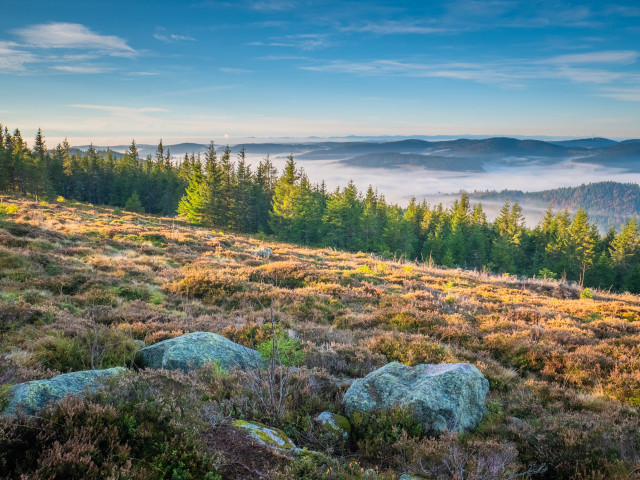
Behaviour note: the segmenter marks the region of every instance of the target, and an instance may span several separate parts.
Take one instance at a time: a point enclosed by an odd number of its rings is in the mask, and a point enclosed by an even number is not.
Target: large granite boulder
[[[155,369],[165,369],[169,370],[180,369],[187,373],[191,370],[200,368],[207,364],[218,363],[221,368],[228,371],[234,367],[247,368],[263,367],[263,360],[260,354],[255,350],[245,347],[217,334],[208,332],[196,332],[163,341],[137,351],[135,362],[137,366]]]
[[[351,417],[355,412],[372,413],[379,410],[397,407],[406,408],[415,414],[427,432],[439,434],[446,429],[457,432],[472,429],[478,424],[483,415],[485,398],[489,388],[488,381],[476,367],[465,363],[443,364],[424,364],[410,367],[396,362],[392,362],[360,379],[355,380],[345,394],[343,402],[347,416]]]
[[[105,379],[125,371],[121,366],[108,369],[80,371],[64,374],[45,380],[36,380],[13,385],[10,389],[6,407],[2,413],[6,416],[13,415],[20,411],[30,415],[52,403],[56,402],[69,395],[81,395],[86,391],[94,392],[103,386]]]

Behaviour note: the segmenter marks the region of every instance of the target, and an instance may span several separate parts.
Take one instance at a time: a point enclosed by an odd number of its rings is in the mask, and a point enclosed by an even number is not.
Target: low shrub
[[[297,339],[291,338],[284,331],[276,335],[275,343],[276,357],[276,362],[286,366],[296,366],[304,363],[306,356],[301,350],[301,344]],[[274,343],[272,339],[268,339],[259,344],[257,349],[266,361],[270,362],[273,358],[274,352]]]
[[[403,466],[403,452],[398,447],[402,439],[411,438],[422,438],[425,433],[421,424],[414,414],[406,408],[395,408],[377,411],[374,415],[355,411],[350,417],[352,428],[352,438],[363,460],[370,464],[377,465],[387,468],[399,468]]]
[[[86,398],[68,397],[59,403],[40,412],[38,416],[0,419],[0,471],[25,478],[79,478],[97,480],[105,478],[154,479],[166,478],[178,480],[200,478],[210,480],[219,479],[215,464],[221,462],[214,452],[209,453],[202,440],[202,434],[208,426],[202,419],[202,404],[190,394],[191,387],[183,376],[166,372],[143,372],[137,376],[127,374],[114,379],[102,391]]]
[[[78,336],[67,336],[59,332],[52,332],[35,340],[29,347],[33,359],[45,367],[61,372],[65,372],[99,368],[106,368],[129,365],[132,361],[137,348],[131,336],[120,330],[98,325],[95,330],[87,330]]]

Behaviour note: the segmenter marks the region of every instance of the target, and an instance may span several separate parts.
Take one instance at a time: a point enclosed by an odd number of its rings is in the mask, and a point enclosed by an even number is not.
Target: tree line
[[[134,141],[122,157],[108,151],[101,155],[92,146],[84,153],[73,152],[66,140],[49,151],[39,130],[32,148],[28,147],[17,128],[12,134],[5,128],[0,130],[0,191],[11,194],[50,196],[60,195],[82,201],[165,215],[177,213],[191,223],[241,232],[272,234],[284,241],[406,257],[445,266],[487,270],[495,272],[572,280],[586,286],[640,293],[640,232],[635,218],[601,236],[583,208],[571,216],[566,209],[556,213],[549,206],[542,221],[533,228],[526,227],[520,205],[506,200],[494,222],[488,221],[480,203],[473,205],[465,193],[449,207],[411,200],[405,208],[391,203],[371,186],[362,193],[353,182],[329,192],[324,183],[314,184],[290,155],[280,176],[268,156],[253,169],[247,162],[244,148],[233,158],[228,146],[218,153],[212,141],[204,154],[190,154],[176,163],[160,141],[155,156],[140,157]]]

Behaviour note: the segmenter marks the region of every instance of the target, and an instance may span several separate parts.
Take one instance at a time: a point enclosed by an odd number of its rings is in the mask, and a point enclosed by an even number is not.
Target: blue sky
[[[103,2],[4,0],[0,20],[0,123],[22,130],[29,139],[40,126],[51,143],[67,135],[72,143],[127,144],[133,136],[140,142],[209,141],[220,143],[246,138],[364,135],[519,135],[640,137],[640,5],[636,2],[594,2],[471,0],[444,2],[312,2],[304,0],[171,1],[118,1]]]

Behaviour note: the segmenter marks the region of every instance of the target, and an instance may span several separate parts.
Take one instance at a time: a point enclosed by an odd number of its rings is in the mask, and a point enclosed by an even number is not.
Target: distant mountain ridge
[[[482,171],[486,166],[540,163],[551,164],[567,161],[593,164],[624,169],[633,172],[640,172],[640,139],[617,141],[600,137],[569,140],[553,141],[504,137],[485,138],[463,138],[451,140],[427,140],[415,138],[379,142],[369,141],[328,141],[289,143],[250,143],[234,145],[231,149],[235,155],[243,146],[247,154],[268,155],[280,155],[293,154],[298,160],[331,160],[348,165],[377,168],[396,168],[406,166],[421,166],[428,169],[460,171]],[[203,153],[208,145],[196,143],[182,143],[163,146],[170,151],[173,157],[179,160],[186,153]],[[157,146],[139,143],[138,148],[141,156],[154,155]],[[123,154],[130,146],[119,145],[110,147],[96,146],[100,150],[110,149]],[[76,147],[85,151],[88,146]],[[463,162],[458,159],[473,159]]]

